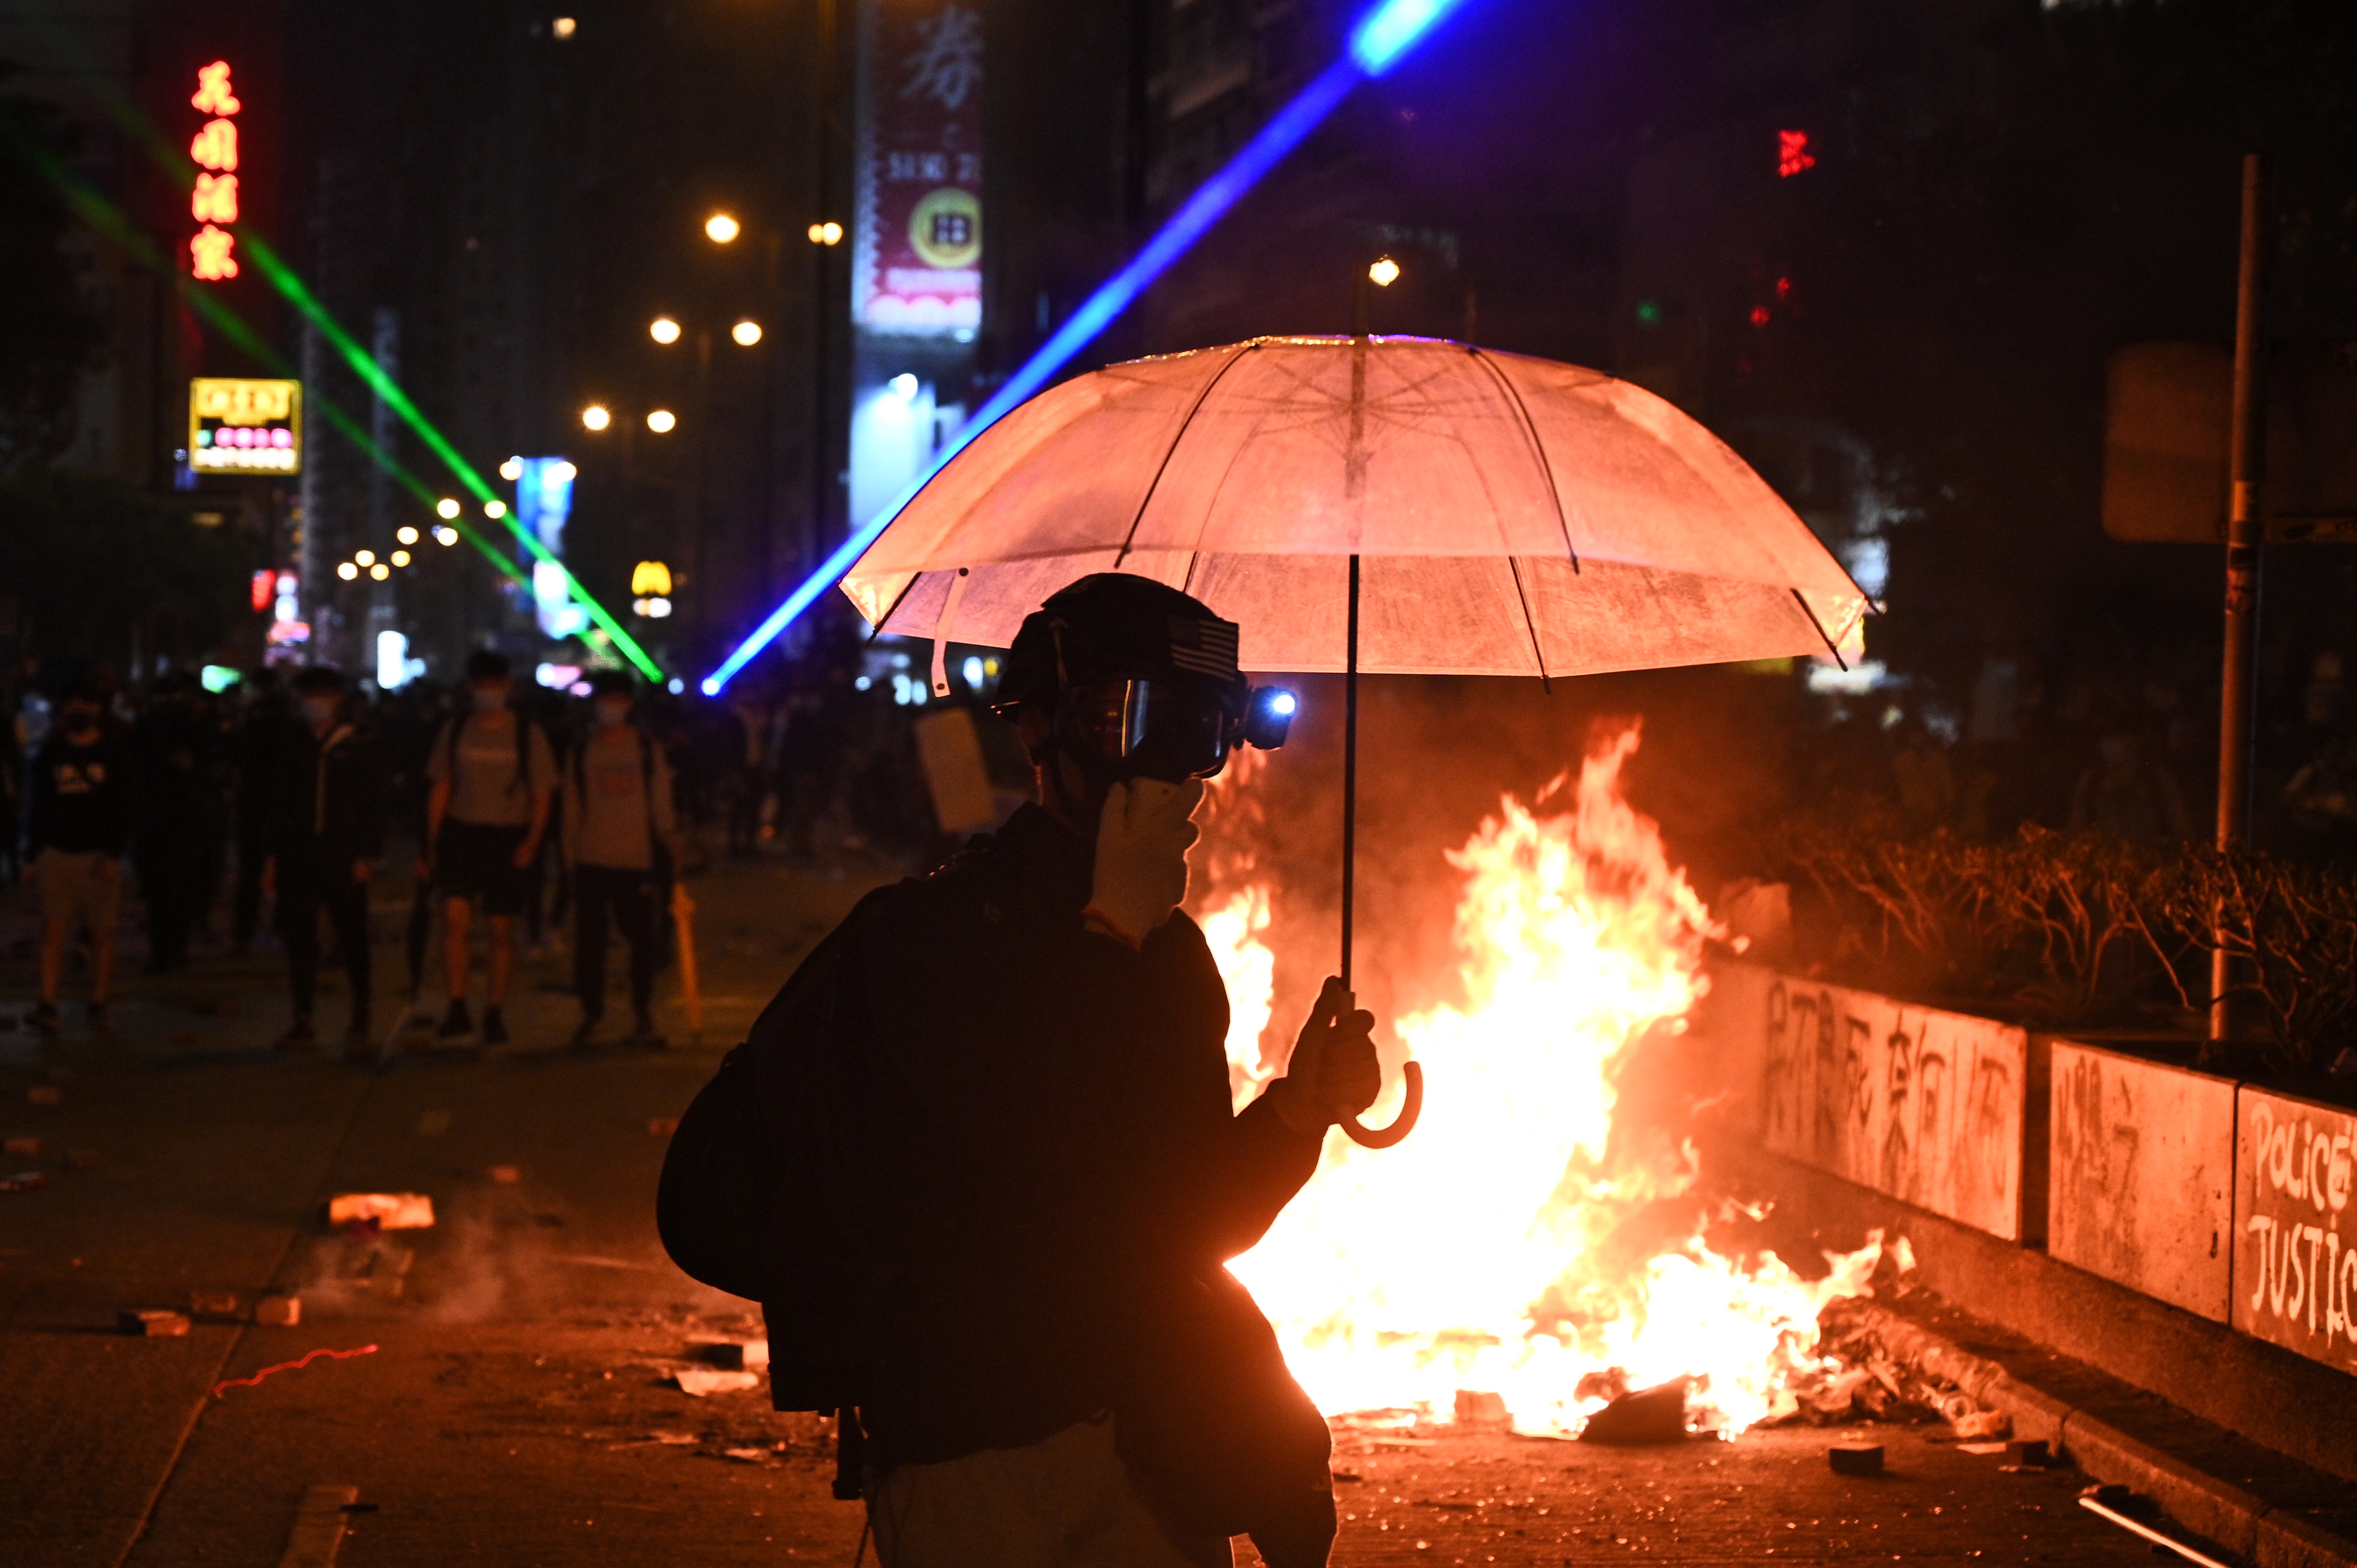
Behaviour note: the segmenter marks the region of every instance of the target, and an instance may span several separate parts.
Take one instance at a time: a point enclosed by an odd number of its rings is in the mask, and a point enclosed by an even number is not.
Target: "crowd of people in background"
[[[406,901],[402,1027],[439,1042],[503,1042],[519,957],[572,959],[583,1046],[601,1036],[610,938],[626,949],[630,1043],[659,1047],[653,986],[672,950],[670,886],[710,854],[770,854],[806,864],[842,850],[921,856],[937,846],[907,715],[842,661],[818,661],[764,688],[748,680],[720,702],[647,685],[624,670],[599,670],[565,692],[519,679],[505,655],[479,650],[455,685],[422,680],[382,693],[323,665],[252,670],[217,691],[192,672],[164,671],[133,691],[91,666],[34,671],[0,747],[0,881],[25,881],[39,914],[40,996],[27,1022],[52,1030],[70,977],[94,1028],[105,1026],[120,930],[145,935],[132,951],[152,976],[276,947],[287,971],[287,1049],[316,1047],[322,964],[344,973],[346,1048],[367,1042],[390,987],[371,969],[370,904]]]
[[[406,897],[403,1026],[444,1041],[503,1041],[519,957],[572,959],[582,1045],[601,1035],[610,936],[628,951],[629,1041],[659,1045],[651,991],[672,950],[669,886],[711,855],[771,854],[806,865],[851,851],[909,865],[942,852],[910,722],[920,715],[851,650],[788,663],[769,683],[741,679],[721,700],[673,693],[608,669],[563,692],[520,678],[500,653],[479,651],[456,684],[420,679],[382,693],[326,667],[260,668],[217,692],[188,672],[166,671],[131,691],[90,666],[32,671],[0,751],[0,881],[29,880],[40,919],[40,998],[27,1022],[52,1028],[70,967],[93,1024],[104,1025],[121,928],[145,934],[134,951],[150,975],[275,945],[287,969],[289,1048],[314,1047],[319,970],[330,961],[344,972],[349,1040],[366,1039],[386,984],[371,971],[369,908]],[[2210,836],[2215,766],[2214,693],[2195,670],[2043,671],[2035,661],[1990,656],[1969,688],[1942,701],[1905,683],[1821,697],[1789,708],[1792,794],[1840,812],[1864,804],[1892,831],[2003,836],[2028,823],[2153,840]],[[2262,848],[2357,867],[2357,708],[2341,652],[2306,654],[2297,703],[2275,703],[2259,736],[2255,832]]]

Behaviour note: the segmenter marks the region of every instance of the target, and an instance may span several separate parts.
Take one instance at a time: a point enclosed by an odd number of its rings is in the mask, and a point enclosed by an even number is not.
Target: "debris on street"
[[[1456,1423],[1462,1427],[1502,1426],[1510,1423],[1511,1417],[1502,1396],[1495,1392],[1460,1390],[1455,1393],[1454,1414]]]
[[[0,1154],[11,1157],[37,1158],[41,1155],[44,1144],[42,1139],[37,1136],[13,1136],[0,1142]]]
[[[487,1176],[493,1184],[512,1186],[521,1183],[521,1174],[519,1166],[502,1165],[488,1167]]]
[[[273,1326],[292,1326],[300,1323],[302,1309],[301,1297],[292,1294],[274,1294],[262,1296],[255,1305],[254,1319],[257,1324]]]
[[[758,1373],[739,1370],[735,1371],[699,1368],[681,1368],[671,1374],[680,1391],[692,1397],[705,1397],[712,1394],[749,1391],[759,1386],[761,1379]]]
[[[770,1346],[767,1337],[698,1342],[693,1348],[699,1359],[725,1369],[748,1371],[766,1367],[770,1360]]]
[[[336,1195],[328,1200],[326,1214],[328,1226],[339,1229],[356,1224],[372,1224],[378,1230],[429,1229],[436,1223],[432,1197],[417,1193],[360,1193]]]
[[[190,1332],[190,1317],[179,1312],[167,1309],[141,1309],[122,1312],[118,1317],[118,1328],[123,1333],[144,1337],[185,1337]]]
[[[1884,1467],[1885,1449],[1882,1444],[1857,1442],[1836,1444],[1828,1448],[1827,1456],[1832,1470],[1837,1474],[1863,1477],[1881,1475]]]
[[[214,1399],[222,1398],[228,1389],[258,1385],[265,1379],[278,1372],[303,1369],[320,1358],[341,1359],[375,1354],[379,1348],[375,1343],[347,1349],[317,1348],[296,1359],[267,1366],[249,1377],[224,1380],[211,1390]]]
[[[231,1293],[198,1290],[190,1294],[188,1312],[192,1317],[236,1317],[240,1311],[240,1298]]]
[[[38,1170],[18,1173],[0,1179],[0,1191],[24,1191],[40,1187],[46,1185],[46,1174]]]
[[[1685,1413],[1688,1380],[1681,1378],[1648,1389],[1621,1394],[1590,1418],[1580,1434],[1583,1441],[1611,1444],[1635,1445],[1679,1443],[1687,1436]]]

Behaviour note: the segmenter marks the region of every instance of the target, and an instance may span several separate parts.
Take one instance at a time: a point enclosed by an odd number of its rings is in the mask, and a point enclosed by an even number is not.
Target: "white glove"
[[[1191,817],[1203,796],[1204,784],[1198,779],[1178,785],[1148,778],[1115,784],[1108,792],[1101,813],[1090,906],[1127,937],[1140,940],[1168,919],[1185,897],[1188,879],[1187,852],[1200,835]]]

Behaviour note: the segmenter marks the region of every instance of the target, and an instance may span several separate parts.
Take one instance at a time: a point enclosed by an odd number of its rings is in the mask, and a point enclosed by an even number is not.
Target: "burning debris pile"
[[[1526,1434],[1607,1438],[1617,1428],[1731,1435],[1765,1422],[1849,1420],[1917,1399],[1899,1371],[1827,1337],[1828,1307],[1864,1294],[1885,1253],[1880,1236],[1806,1280],[1770,1251],[1741,1261],[1715,1251],[1691,1217],[1682,1240],[1631,1257],[1628,1241],[1693,1187],[1699,1159],[1691,1143],[1614,1130],[1620,1067],[1656,1031],[1676,1036],[1705,990],[1705,947],[1723,935],[1683,873],[1669,865],[1657,826],[1622,798],[1620,771],[1640,740],[1631,724],[1526,806],[1510,797],[1448,860],[1463,877],[1455,917],[1458,996],[1398,1018],[1394,1033],[1436,1086],[1418,1133],[1394,1150],[1371,1154],[1332,1138],[1318,1175],[1257,1247],[1232,1265],[1275,1325],[1295,1373],[1324,1411],[1365,1423],[1491,1418]],[[1276,965],[1267,940],[1282,894],[1232,842],[1251,774],[1226,781],[1207,837],[1208,896],[1199,914],[1234,1003],[1229,1050],[1237,1104],[1254,1097],[1282,1065],[1272,1021]]]

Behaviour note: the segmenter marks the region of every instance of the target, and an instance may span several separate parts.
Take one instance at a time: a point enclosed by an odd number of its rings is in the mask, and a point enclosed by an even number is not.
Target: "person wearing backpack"
[[[572,876],[576,928],[575,975],[583,1017],[573,1043],[584,1047],[594,1042],[604,1012],[608,922],[619,929],[629,950],[633,1045],[660,1049],[663,1043],[651,1020],[652,989],[660,957],[661,911],[678,860],[672,770],[653,742],[631,719],[635,691],[627,671],[600,671],[591,681],[592,729],[575,744],[565,774],[561,816],[565,860]]]
[[[502,1011],[513,973],[514,922],[532,889],[531,875],[546,825],[557,771],[546,736],[511,704],[511,667],[506,656],[489,649],[476,650],[466,662],[466,702],[444,726],[429,754],[426,840],[418,875],[432,876],[443,904],[448,1009],[436,1035],[446,1042],[476,1033],[468,1007],[470,927],[477,900],[489,923],[490,941],[487,998],[479,1037],[488,1046],[508,1040]]]
[[[1328,1129],[1372,1103],[1380,1084],[1371,1017],[1329,980],[1302,1029],[1286,1074],[1239,1114],[1229,1099],[1226,993],[1202,933],[1182,911],[1193,811],[1253,709],[1236,663],[1237,628],[1183,594],[1136,575],[1099,575],[1060,592],[1022,625],[997,695],[1034,762],[1039,796],[931,875],[871,893],[803,963],[682,1118],[658,1191],[658,1228],[673,1260],[697,1279],[763,1302],[776,1407],[838,1413],[838,1498],[865,1497],[884,1568],[1205,1568],[1231,1563],[1229,1537],[1249,1533],[1272,1568],[1323,1565],[1336,1531],[1326,1423],[1287,1372],[1272,1328],[1223,1263],[1254,1244],[1316,1168]]]

